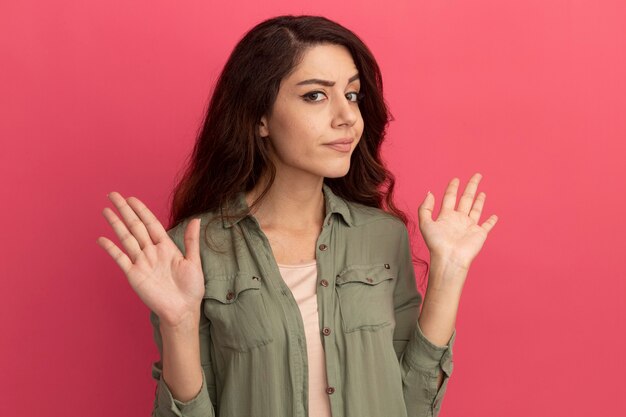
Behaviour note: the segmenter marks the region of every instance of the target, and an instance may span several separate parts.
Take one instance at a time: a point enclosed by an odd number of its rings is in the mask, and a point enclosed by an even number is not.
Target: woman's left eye
[[[355,98],[355,99],[352,101],[359,102],[363,99],[364,95],[363,93],[357,92],[352,92],[348,94],[353,94]]]

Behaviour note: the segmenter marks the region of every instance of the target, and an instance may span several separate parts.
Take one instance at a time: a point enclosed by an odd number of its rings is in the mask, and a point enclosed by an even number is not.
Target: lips
[[[351,144],[347,143],[343,144],[339,143],[337,144],[327,144],[324,146],[328,146],[328,147],[340,152],[349,152],[351,148]]]
[[[351,138],[341,138],[336,140],[325,144],[326,145],[345,144],[350,144],[355,140]]]

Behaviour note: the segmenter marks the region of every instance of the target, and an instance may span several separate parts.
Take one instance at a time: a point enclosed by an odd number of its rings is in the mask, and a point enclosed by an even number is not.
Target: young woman
[[[496,222],[495,215],[478,225],[486,194],[476,194],[480,173],[472,176],[456,209],[458,177],[448,184],[437,221],[431,218],[435,199],[429,192],[419,208],[419,226],[431,255],[428,289],[423,299],[416,288],[406,216],[392,204],[394,178],[379,159],[389,115],[383,99],[381,74],[374,57],[353,32],[321,16],[280,16],[264,21],[249,31],[235,47],[217,83],[186,173],[176,188],[168,231],[139,199],[112,192],[109,196],[122,218],[106,207],[103,212],[127,253],[102,236],[98,241],[125,273],[133,289],[150,310],[155,340],[162,358],[151,367],[158,383],[152,416],[291,417],[300,416],[371,417],[437,416],[452,369],[452,348],[458,303],[468,269]]]

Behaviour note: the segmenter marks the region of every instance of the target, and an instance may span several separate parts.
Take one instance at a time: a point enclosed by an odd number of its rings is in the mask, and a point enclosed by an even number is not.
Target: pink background
[[[470,272],[458,315],[454,373],[440,416],[626,416],[625,361],[626,270],[624,266],[626,119],[626,3],[622,1],[389,1],[379,2],[295,1],[247,2],[47,1],[4,1],[0,6],[0,116],[2,209],[0,335],[0,416],[149,416],[155,392],[149,365],[158,358],[146,309],[112,259],[96,243],[97,236],[115,237],[100,211],[111,205],[105,195],[113,190],[140,198],[165,222],[173,181],[192,145],[210,90],[230,51],[245,31],[261,20],[279,14],[323,14],[355,31],[371,48],[383,70],[386,97],[394,116],[385,155],[398,180],[398,201],[417,220],[416,210],[429,189],[435,194],[437,213],[446,184],[457,175],[463,188],[474,171],[485,175],[479,189],[488,193],[482,221],[495,212],[500,218]],[[414,242],[425,257],[418,235]]]

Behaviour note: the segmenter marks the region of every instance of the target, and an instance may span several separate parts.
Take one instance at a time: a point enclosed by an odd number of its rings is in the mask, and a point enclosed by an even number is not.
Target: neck
[[[321,229],[325,214],[325,203],[322,189],[324,177],[308,175],[304,177],[281,175],[277,172],[276,178],[262,201],[253,209],[252,214],[263,227],[295,230]],[[256,187],[245,195],[249,207],[260,194],[268,182],[264,178]]]

